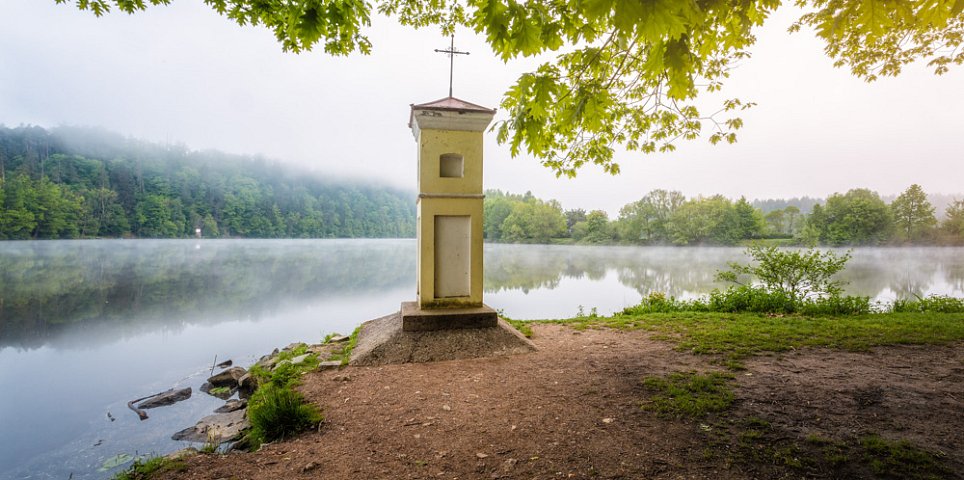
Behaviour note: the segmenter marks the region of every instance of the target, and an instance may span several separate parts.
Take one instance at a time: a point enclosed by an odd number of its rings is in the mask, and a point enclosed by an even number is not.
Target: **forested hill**
[[[199,227],[205,237],[292,238],[347,237],[414,237],[415,228],[415,194],[384,187],[322,179],[283,167],[258,157],[232,155],[214,151],[192,151],[182,146],[160,145],[126,138],[99,129],[60,127],[48,130],[38,127],[0,128],[0,239],[115,237],[170,238],[193,236]]]

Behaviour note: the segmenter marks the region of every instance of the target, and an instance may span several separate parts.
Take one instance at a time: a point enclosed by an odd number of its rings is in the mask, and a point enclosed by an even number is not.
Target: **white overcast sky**
[[[49,0],[0,0],[0,124],[101,126],[123,134],[153,141],[182,143],[193,149],[213,148],[232,153],[259,154],[327,174],[353,176],[415,190],[415,143],[406,125],[410,104],[435,100],[447,95],[448,58],[432,51],[449,44],[436,30],[413,31],[379,15],[368,33],[375,46],[373,55],[332,58],[320,51],[299,54],[283,53],[271,33],[262,28],[240,27],[192,0],[130,16],[116,12],[101,18]],[[675,153],[653,155],[625,152],[616,154],[623,174],[613,177],[589,166],[575,179],[557,178],[531,157],[514,158],[487,133],[484,186],[560,200],[565,208],[603,209],[615,215],[619,207],[656,188],[682,190],[687,196],[716,194],[753,198],[822,196],[856,187],[872,188],[885,195],[898,193],[914,182],[933,194],[964,192],[964,68],[939,77],[923,65],[912,65],[899,77],[868,84],[831,65],[820,44],[809,32],[785,33],[796,12],[779,10],[759,32],[752,58],[742,63],[725,87],[723,94],[759,104],[743,115],[745,126],[736,145],[710,146],[705,139],[683,143]],[[476,34],[460,31],[455,44],[472,55],[456,58],[455,97],[497,108],[503,91],[523,72],[535,65],[530,61],[501,63]]]

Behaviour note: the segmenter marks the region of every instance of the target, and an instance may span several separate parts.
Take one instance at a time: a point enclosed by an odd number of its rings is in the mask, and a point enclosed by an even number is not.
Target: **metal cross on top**
[[[450,58],[450,72],[449,93],[449,97],[453,97],[453,92],[452,85],[453,81],[454,61],[454,56],[457,54],[461,54],[468,55],[468,52],[457,51],[454,46],[454,34],[451,37],[451,43],[449,49],[434,49],[435,52],[448,54]]]

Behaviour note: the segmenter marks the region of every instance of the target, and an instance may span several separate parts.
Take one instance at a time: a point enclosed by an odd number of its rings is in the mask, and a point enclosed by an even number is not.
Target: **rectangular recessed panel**
[[[461,178],[464,174],[464,161],[462,155],[456,154],[448,153],[440,156],[440,177],[447,178]]]
[[[435,216],[435,298],[471,296],[471,225],[469,216]]]

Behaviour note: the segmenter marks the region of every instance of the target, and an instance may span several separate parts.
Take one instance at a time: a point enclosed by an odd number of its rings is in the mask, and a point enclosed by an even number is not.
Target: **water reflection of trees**
[[[528,245],[488,245],[486,252],[485,288],[490,293],[517,289],[527,293],[532,289],[556,287],[563,278],[597,280],[614,270],[622,284],[639,292],[641,296],[657,290],[679,298],[704,294],[723,285],[715,281],[716,271],[726,268],[728,261],[746,261],[742,248],[730,248],[532,246]],[[964,290],[964,248],[864,248],[852,251],[853,257],[840,278],[848,283],[846,290],[849,294],[873,297],[885,296],[910,297],[936,291],[948,291],[959,296]]]
[[[741,259],[743,250],[728,248],[625,247],[539,246],[515,245],[488,245],[486,253],[485,289],[489,294],[505,290],[519,289],[525,292],[537,288],[555,288],[562,278],[597,280],[604,278],[608,272],[615,271],[621,283],[645,295],[652,291],[661,291],[673,295],[681,295],[707,292],[719,284],[714,283],[715,271],[725,267],[727,261]]]
[[[898,298],[909,298],[924,295],[938,287],[937,283],[951,284],[951,278],[942,278],[941,272],[946,266],[951,268],[964,262],[961,250],[936,248],[870,248],[854,250],[846,269],[839,277],[848,283],[846,289],[848,294],[875,297],[884,294]]]
[[[312,300],[360,294],[410,286],[414,297],[415,246],[413,241],[114,241],[8,242],[0,244],[0,346],[31,347],[41,346],[69,326],[84,328],[91,326],[128,331],[180,329],[187,323],[259,318],[288,305],[302,305]],[[655,290],[679,297],[704,294],[721,285],[714,281],[715,273],[730,261],[745,261],[741,248],[598,247],[525,245],[486,245],[485,290],[489,293],[513,290],[555,289],[563,279],[598,281],[614,271],[620,283],[644,295]],[[912,296],[935,292],[964,295],[964,248],[857,249],[842,276],[849,294],[871,296]]]
[[[227,318],[234,319],[258,318],[284,304],[302,303],[316,299],[398,287],[414,283],[414,243],[409,241],[372,241],[363,243],[343,241],[117,241],[56,242],[21,242],[0,244],[0,346],[32,347],[42,345],[52,336],[67,326],[100,325],[122,326],[152,322],[155,329],[175,328],[186,322],[201,322]]]
[[[942,271],[948,283],[952,289],[960,292],[964,292],[964,260],[963,262],[948,265],[948,264],[943,265]],[[964,251],[960,254],[964,257]]]

